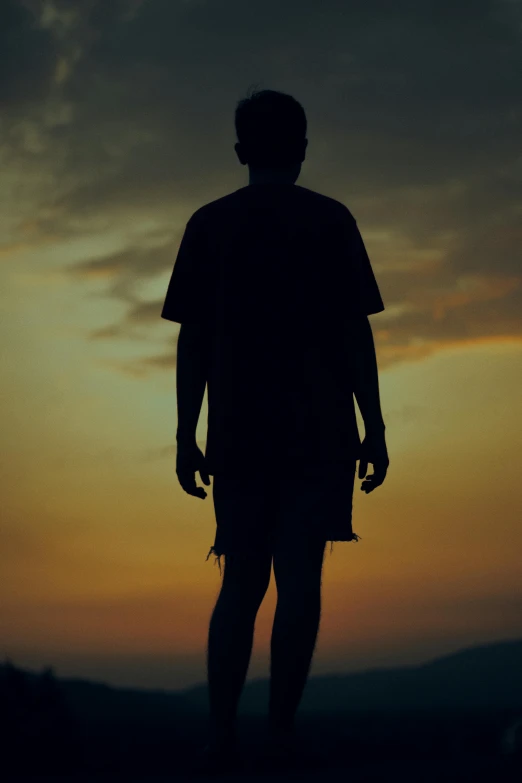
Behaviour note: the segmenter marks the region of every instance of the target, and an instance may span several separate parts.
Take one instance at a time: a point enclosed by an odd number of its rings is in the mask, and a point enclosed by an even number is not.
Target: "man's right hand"
[[[361,486],[361,490],[368,494],[384,482],[389,464],[389,460],[386,445],[384,432],[376,434],[367,434],[362,442],[359,462],[358,477],[361,479],[366,479]],[[374,473],[367,476],[368,462],[373,465]]]

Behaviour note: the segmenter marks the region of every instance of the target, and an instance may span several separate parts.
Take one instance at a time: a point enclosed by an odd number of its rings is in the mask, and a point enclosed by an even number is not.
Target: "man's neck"
[[[263,169],[253,170],[251,169],[249,173],[249,185],[262,184],[286,184],[291,185],[295,184],[295,179],[290,172],[289,174],[287,171],[275,169]]]

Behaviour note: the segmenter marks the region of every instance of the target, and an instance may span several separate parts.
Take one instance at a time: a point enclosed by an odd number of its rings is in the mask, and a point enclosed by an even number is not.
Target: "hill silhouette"
[[[522,638],[464,649],[416,666],[370,669],[363,672],[310,677],[296,723],[303,742],[319,745],[328,754],[333,770],[349,770],[355,782],[358,768],[363,780],[378,780],[395,770],[402,780],[425,780],[426,764],[450,763],[440,774],[447,780],[468,780],[459,764],[463,763],[472,780],[503,779],[500,763],[521,764],[522,702]],[[186,770],[205,737],[208,706],[206,685],[197,685],[181,691],[126,689],[78,678],[57,678],[49,666],[41,673],[23,671],[8,661],[0,665],[0,778],[7,781],[35,775],[65,774],[73,778],[124,775],[179,774]],[[243,746],[255,752],[265,725],[268,697],[268,679],[248,681],[240,703],[238,735]],[[368,766],[378,764],[374,777]]]
[[[449,707],[459,708],[486,707],[522,707],[522,640],[516,639],[464,649],[419,665],[390,668],[375,668],[351,674],[339,674],[310,677],[300,707],[301,712],[324,712],[367,709],[373,710]],[[268,679],[259,679],[246,683],[239,710],[246,714],[261,714],[265,712],[268,698]],[[206,685],[198,685],[181,691],[191,709],[204,708],[206,697]]]

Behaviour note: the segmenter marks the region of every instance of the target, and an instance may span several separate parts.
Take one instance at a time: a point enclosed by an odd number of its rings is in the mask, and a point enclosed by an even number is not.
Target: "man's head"
[[[238,102],[235,114],[235,127],[238,140],[234,147],[242,165],[248,164],[250,171],[268,171],[279,172],[295,181],[299,175],[302,163],[305,158],[307,143],[307,121],[303,107],[292,96],[272,90],[262,90],[251,94]]]

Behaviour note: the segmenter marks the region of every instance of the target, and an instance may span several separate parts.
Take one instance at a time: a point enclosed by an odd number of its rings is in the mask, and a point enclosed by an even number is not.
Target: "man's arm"
[[[364,422],[366,435],[384,435],[385,426],[381,410],[378,379],[378,371],[372,330],[368,317],[364,315],[350,320],[347,325],[349,352],[351,362],[354,392]]]
[[[176,437],[177,442],[190,443],[196,443],[196,430],[208,378],[209,362],[209,341],[208,330],[204,325],[182,324],[178,338],[177,349],[176,372],[177,405],[178,411],[178,425]]]

